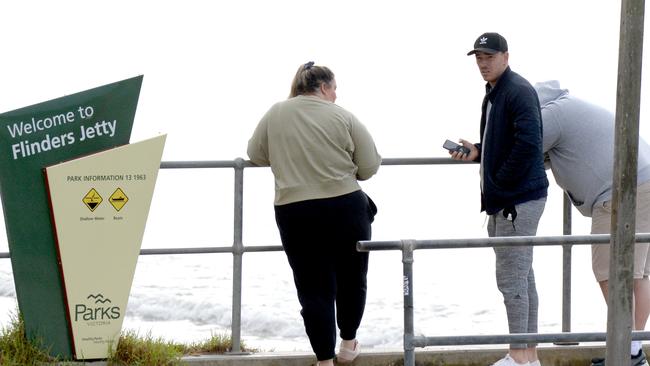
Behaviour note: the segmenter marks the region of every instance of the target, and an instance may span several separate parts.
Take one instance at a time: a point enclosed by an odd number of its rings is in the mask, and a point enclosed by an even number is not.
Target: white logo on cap
[[[488,38],[486,37],[482,37],[480,40],[480,44],[483,45],[487,43]]]

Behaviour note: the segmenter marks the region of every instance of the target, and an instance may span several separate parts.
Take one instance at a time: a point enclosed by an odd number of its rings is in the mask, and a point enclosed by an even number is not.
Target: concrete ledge
[[[315,357],[312,353],[302,352],[273,352],[269,353],[189,356],[181,358],[181,364],[185,366],[306,366],[315,365],[316,361]],[[485,366],[490,365],[502,357],[507,352],[507,348],[490,348],[478,346],[474,347],[444,349],[431,347],[424,349],[416,349],[416,366]],[[606,349],[605,345],[595,345],[573,346],[541,345],[538,350],[542,366],[590,366],[592,357],[604,357]],[[362,350],[362,354],[348,366],[404,366],[403,350],[374,350]],[[75,362],[57,363],[56,366],[74,366],[78,365],[93,366],[108,366],[104,360],[94,362]],[[650,353],[649,347],[644,347],[646,354]]]
[[[260,353],[248,355],[213,355],[191,356],[182,358],[182,364],[189,366],[303,366],[314,365],[317,361],[312,353],[280,352],[276,353]],[[504,348],[440,349],[429,348],[416,350],[416,365],[421,366],[487,366],[504,356],[508,350]],[[604,357],[605,351],[605,346],[541,346],[538,350],[542,366],[590,366],[592,357]],[[403,350],[387,351],[363,350],[362,354],[349,366],[403,366]]]

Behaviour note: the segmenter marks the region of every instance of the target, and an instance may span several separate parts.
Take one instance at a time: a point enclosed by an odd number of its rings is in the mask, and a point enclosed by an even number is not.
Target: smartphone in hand
[[[444,148],[452,152],[454,151],[465,154],[469,154],[470,153],[470,149],[452,141],[447,139],[443,144],[443,148]]]

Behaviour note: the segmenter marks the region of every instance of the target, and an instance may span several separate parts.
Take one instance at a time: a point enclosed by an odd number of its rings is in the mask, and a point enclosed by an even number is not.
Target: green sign
[[[136,77],[5,113],[0,114],[0,189],[19,309],[24,319],[27,335],[31,339],[41,339],[45,348],[53,355],[69,359],[72,353],[70,332],[66,316],[67,312],[48,200],[43,169],[48,166],[129,143],[131,131],[143,76]]]

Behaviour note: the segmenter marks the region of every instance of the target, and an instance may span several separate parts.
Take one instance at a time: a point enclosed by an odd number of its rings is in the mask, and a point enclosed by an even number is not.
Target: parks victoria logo
[[[89,294],[86,298],[86,304],[75,304],[74,319],[75,322],[82,321],[86,321],[88,325],[95,326],[110,324],[111,320],[119,319],[121,315],[120,308],[117,306],[113,306],[111,300],[100,293],[96,294]]]

